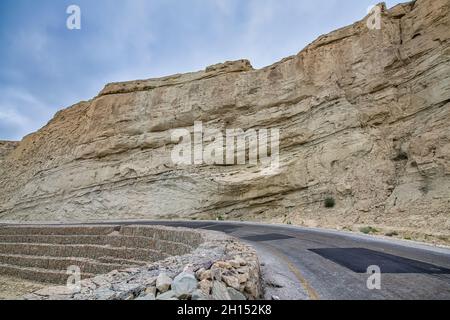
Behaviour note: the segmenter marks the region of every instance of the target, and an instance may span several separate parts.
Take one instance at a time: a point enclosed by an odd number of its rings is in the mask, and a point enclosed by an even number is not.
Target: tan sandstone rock
[[[296,55],[257,71],[245,60],[212,66],[203,71],[155,79],[108,84],[96,98],[61,111],[43,128],[12,147],[0,144],[0,220],[73,220],[139,218],[222,218],[280,222],[338,228],[360,225],[428,235],[428,239],[449,241],[450,218],[450,2],[446,0],[419,0],[382,11],[382,29],[373,31],[367,27],[367,18],[319,38]],[[192,129],[195,121],[202,121],[204,128],[280,129],[280,169],[273,172],[264,165],[214,165],[176,166],[171,159],[173,129]],[[335,208],[325,208],[324,199],[331,196],[336,200]]]

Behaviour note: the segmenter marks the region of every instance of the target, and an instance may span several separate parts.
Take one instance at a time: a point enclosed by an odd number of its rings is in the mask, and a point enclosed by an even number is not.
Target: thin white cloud
[[[19,140],[25,135],[40,128],[53,114],[55,110],[49,107],[35,96],[24,90],[20,90],[17,88],[6,87],[0,89],[0,129],[1,139],[12,140]]]
[[[210,0],[216,8],[222,15],[229,16],[236,10],[236,1],[234,0]]]
[[[8,125],[13,125],[18,126],[21,128],[27,128],[30,124],[30,119],[25,117],[17,112],[16,110],[7,108],[2,108],[2,110],[0,110],[0,122],[10,124]]]
[[[298,53],[302,48],[321,34],[329,32],[364,17],[367,6],[373,2],[367,0],[349,1],[327,0],[308,1],[298,0],[193,0],[186,1],[170,0],[100,0],[96,1],[78,0],[82,13],[82,30],[70,31],[65,28],[65,8],[53,1],[43,2],[47,5],[30,5],[28,16],[20,12],[17,16],[17,22],[2,33],[9,36],[0,39],[3,51],[0,55],[8,54],[10,60],[0,59],[0,139],[17,138],[36,130],[46,123],[58,109],[92,98],[109,82],[141,79],[197,70],[221,61],[248,58],[256,68],[269,65],[289,55]],[[399,1],[392,0],[387,4],[392,5]]]

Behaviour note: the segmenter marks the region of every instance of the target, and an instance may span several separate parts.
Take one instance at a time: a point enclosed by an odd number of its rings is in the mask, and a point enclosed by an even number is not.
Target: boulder
[[[183,272],[177,276],[173,281],[172,285],[172,289],[177,297],[181,299],[186,299],[193,295],[191,294],[197,289],[198,285],[198,282],[196,278],[193,273],[187,272]]]
[[[165,273],[160,273],[157,278],[156,282],[156,286],[157,290],[161,293],[167,292],[170,288],[172,284],[173,280]]]
[[[137,298],[134,300],[142,300],[149,301],[156,300],[156,298],[154,294],[150,293],[151,294],[147,294],[143,296]]]
[[[94,291],[94,299],[99,300],[113,300],[117,297],[117,293],[109,288],[100,288]]]
[[[176,295],[174,291],[172,290],[171,290],[164,293],[159,294],[156,298],[156,300],[178,300]]]
[[[246,299],[245,295],[238,291],[233,288],[227,288],[227,290],[231,300],[236,301],[243,300],[247,300],[247,297]]]
[[[192,300],[209,300],[209,295],[205,294],[202,290],[195,290],[192,294]]]
[[[197,277],[200,281],[205,280],[211,280],[212,278],[212,274],[211,270],[204,270],[204,268],[201,272],[197,272]]]
[[[231,300],[231,298],[228,290],[225,284],[221,282],[217,281],[214,281],[212,287],[212,299],[215,300]]]
[[[212,281],[205,279],[201,281],[200,281],[198,286],[201,291],[208,295],[210,294],[211,290],[213,284]]]
[[[156,296],[157,292],[157,288],[153,286],[146,288],[145,291],[146,294],[151,294],[155,296]]]
[[[239,290],[240,286],[240,282],[238,278],[239,277],[237,277],[233,275],[223,275],[222,278],[223,282],[225,282],[228,286],[233,288],[237,290]]]

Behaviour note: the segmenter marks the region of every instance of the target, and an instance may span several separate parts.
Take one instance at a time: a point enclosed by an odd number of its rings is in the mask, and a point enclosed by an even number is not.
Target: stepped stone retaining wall
[[[260,272],[258,258],[254,250],[233,238],[219,232],[155,226],[110,226],[0,226],[0,275],[53,284],[60,286],[48,287],[25,296],[24,299],[36,300],[61,299],[119,300],[128,299],[151,300],[170,300],[174,299],[213,300],[258,299],[261,295]],[[66,269],[72,265],[80,268],[82,280],[78,288],[66,286],[69,275]],[[160,285],[164,279],[166,284]]]

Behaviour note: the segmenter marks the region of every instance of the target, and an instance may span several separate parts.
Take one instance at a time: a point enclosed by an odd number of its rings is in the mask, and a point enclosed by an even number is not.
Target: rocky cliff
[[[321,37],[296,55],[257,71],[245,60],[211,66],[204,71],[155,79],[109,84],[97,97],[59,112],[44,128],[24,138],[13,150],[9,149],[0,163],[0,219],[5,220],[72,220],[138,218],[211,218],[260,220],[326,227],[356,229],[366,226],[423,239],[449,241],[450,232],[450,0],[420,0],[388,9],[381,5],[381,30],[368,28],[368,18]],[[270,171],[263,165],[175,165],[170,157],[175,144],[171,137],[172,130],[183,128],[191,130],[197,120],[207,128],[280,129],[280,170]],[[325,198],[334,198],[335,207],[325,208]]]
[[[0,161],[2,161],[18,144],[18,142],[12,141],[0,141]]]

